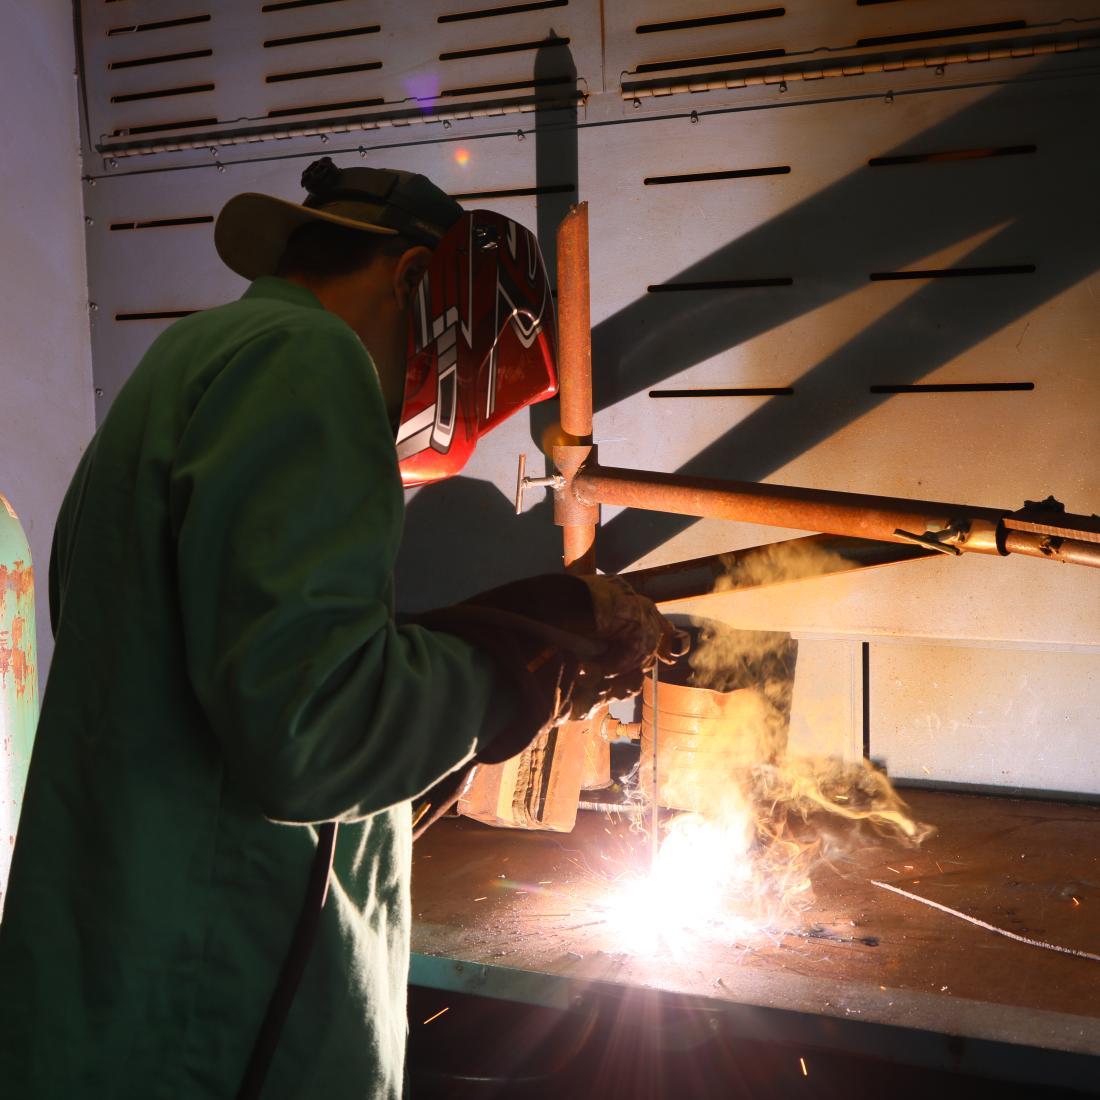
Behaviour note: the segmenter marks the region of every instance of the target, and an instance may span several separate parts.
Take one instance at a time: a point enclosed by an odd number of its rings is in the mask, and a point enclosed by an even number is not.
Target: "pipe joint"
[[[593,444],[557,445],[553,448],[553,460],[560,476],[560,483],[555,485],[554,500],[555,523],[560,526],[593,525],[599,523],[599,504],[587,502],[578,496],[575,486],[576,475],[586,466],[595,464],[597,460],[597,447]]]

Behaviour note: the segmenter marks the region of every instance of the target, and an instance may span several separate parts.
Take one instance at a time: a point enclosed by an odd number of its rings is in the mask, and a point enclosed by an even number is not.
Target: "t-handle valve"
[[[560,489],[564,484],[564,480],[560,474],[549,475],[542,477],[525,477],[526,459],[525,453],[519,454],[515,501],[515,510],[517,515],[521,514],[524,495],[529,488],[547,488]]]

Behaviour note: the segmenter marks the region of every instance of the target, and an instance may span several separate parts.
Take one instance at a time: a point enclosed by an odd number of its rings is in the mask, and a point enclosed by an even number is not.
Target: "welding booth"
[[[410,491],[396,582],[400,612],[420,612],[518,577],[564,569],[624,575],[697,638],[726,645],[717,682],[686,665],[647,685],[642,697],[558,730],[535,753],[478,774],[462,802],[414,848],[409,1067],[414,1097],[486,1097],[1057,1096],[1100,1094],[1100,579],[1100,163],[1100,0],[299,0],[88,0],[26,4],[0,0],[5,202],[0,205],[0,505],[0,534],[19,513],[43,593],[53,520],[79,454],[145,349],[172,321],[239,296],[245,286],[215,255],[212,223],[225,201],[246,190],[297,198],[297,178],[312,159],[423,172],[468,209],[494,210],[536,233],[556,297],[559,395],[496,427],[457,476]],[[730,774],[774,775],[778,759],[828,761],[827,773],[895,787],[920,831],[817,841],[795,904],[762,926],[649,928],[660,898],[609,908],[605,899],[680,814],[705,809],[682,782],[704,775],[720,801]],[[29,735],[5,730],[3,811],[18,805]],[[14,676],[8,611],[0,632],[0,699]],[[851,798],[814,773],[841,825]],[[37,660],[44,685],[51,639],[39,606]],[[721,849],[680,880],[728,873]],[[25,727],[36,684],[24,666],[18,719]]]

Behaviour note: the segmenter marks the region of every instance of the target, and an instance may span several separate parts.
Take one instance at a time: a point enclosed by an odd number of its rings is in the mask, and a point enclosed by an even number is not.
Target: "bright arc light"
[[[751,824],[746,817],[719,823],[708,821],[696,814],[685,814],[673,821],[658,854],[654,872],[626,883],[604,902],[611,922],[620,929],[626,946],[640,953],[652,952],[663,945],[673,949],[682,945],[685,938],[709,925],[737,920],[730,911],[730,899],[750,886],[753,871],[750,856]]]

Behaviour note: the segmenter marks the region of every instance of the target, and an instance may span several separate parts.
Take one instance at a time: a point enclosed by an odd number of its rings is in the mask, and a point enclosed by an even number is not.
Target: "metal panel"
[[[881,644],[872,646],[870,687],[874,718],[871,733],[872,754],[883,759],[893,777],[1085,792],[1100,794],[1100,743],[1095,736],[1096,702],[1100,695],[1100,661],[1095,654],[1026,652],[983,649]]]
[[[155,316],[208,308],[240,295],[246,284],[222,265],[213,248],[213,221],[151,226],[147,223],[214,217],[228,198],[242,191],[255,190],[295,197],[302,195],[297,180],[309,159],[242,162],[220,172],[211,160],[205,168],[98,180],[86,193],[88,212],[94,223],[89,229],[89,251],[94,267],[93,349],[96,371],[97,405],[101,416],[152,339],[174,318]],[[368,163],[424,172],[451,193],[466,194],[505,187],[522,188],[534,186],[533,144],[508,135],[469,143],[443,142],[390,151],[373,153]],[[531,228],[536,224],[533,198],[521,196],[504,199],[470,199],[465,205],[476,207],[489,204]],[[357,153],[335,156],[341,166],[364,163]]]
[[[607,72],[619,73],[624,94],[650,94],[653,86],[688,83],[698,85],[726,74],[781,71],[785,67],[809,64],[816,70],[840,65],[852,71],[880,61],[897,70],[922,54],[1066,38],[1093,33],[1100,10],[1092,0],[1064,0],[1039,6],[1029,0],[934,0],[930,2],[854,5],[848,0],[790,0],[782,5],[766,2],[717,5],[697,0],[670,6],[655,0],[609,7],[607,14]]]
[[[473,197],[466,204],[499,209],[541,232],[544,249],[576,183],[591,207],[596,433],[605,462],[621,465],[1008,507],[1057,491],[1076,512],[1100,506],[1099,382],[1083,350],[1096,340],[1095,148],[1084,141],[1079,121],[1100,108],[1094,62],[1087,54],[959,66],[942,78],[926,67],[781,92],[773,87],[666,97],[637,110],[620,99],[618,77],[642,63],[768,42],[833,58],[858,40],[997,21],[1090,19],[1100,4],[1073,0],[1042,6],[989,2],[855,5],[791,0],[783,17],[636,34],[637,24],[723,14],[703,3],[605,5],[606,38],[594,2],[445,22],[460,6],[335,3],[263,13],[258,5],[219,4],[211,26],[214,69],[199,59],[166,63],[214,73],[219,119],[263,120],[283,106],[379,94],[389,105],[458,86],[529,81],[572,59],[590,94],[577,127],[567,112],[457,122],[443,126],[296,137],[261,145],[123,158],[87,189],[98,405],[103,410],[165,320],[115,321],[115,316],[202,308],[236,295],[242,286],[213,255],[210,222],[139,228],[138,223],[213,216],[228,196],[250,188],[294,196],[301,167],[324,152],[345,163],[386,164],[425,172],[458,195],[564,185],[541,195]],[[1068,649],[1100,645],[1100,592],[1088,572],[1029,560],[939,560],[710,598],[690,608],[748,627],[794,630],[804,638],[908,637]],[[488,437],[461,478],[411,496],[398,589],[408,609],[439,604],[503,579],[558,566],[561,544],[547,502],[530,493],[521,518],[510,510],[518,452],[534,455],[554,412],[542,407]],[[652,564],[765,542],[790,532],[606,510],[599,543],[603,568]],[[829,652],[841,703],[832,721],[850,753],[857,682],[849,640],[820,644],[816,673],[802,691],[810,711],[829,696]],[[128,2],[86,7],[86,41],[98,26],[99,76],[90,80],[95,133],[107,126],[104,19],[180,16],[198,6]],[[1070,676],[1068,668],[1049,687],[1078,701],[1061,741],[1064,762],[1097,700],[1095,681]],[[262,49],[264,39],[374,22],[380,32]],[[651,389],[792,388],[785,396],[653,398]],[[570,49],[504,51],[441,62],[443,54],[536,41],[552,32],[570,38]],[[371,54],[382,69],[268,83],[276,71],[356,64]],[[111,37],[112,58],[164,33],[200,47],[199,27]],[[872,386],[1033,384],[983,392],[877,393]],[[660,283],[773,280],[769,286],[649,291]],[[871,278],[960,267],[1002,270],[949,278]],[[110,73],[116,87],[139,88],[140,67]],[[1082,22],[1052,29],[1081,37],[1091,30]]]
[[[97,143],[269,125],[288,119],[311,122],[365,112],[427,111],[474,103],[492,103],[550,93],[597,76],[600,64],[598,8],[589,2],[472,18],[452,18],[469,10],[455,0],[411,4],[388,0],[368,4],[349,0],[305,6],[177,0],[154,4],[131,0],[124,5],[84,4],[84,29],[90,129]]]

